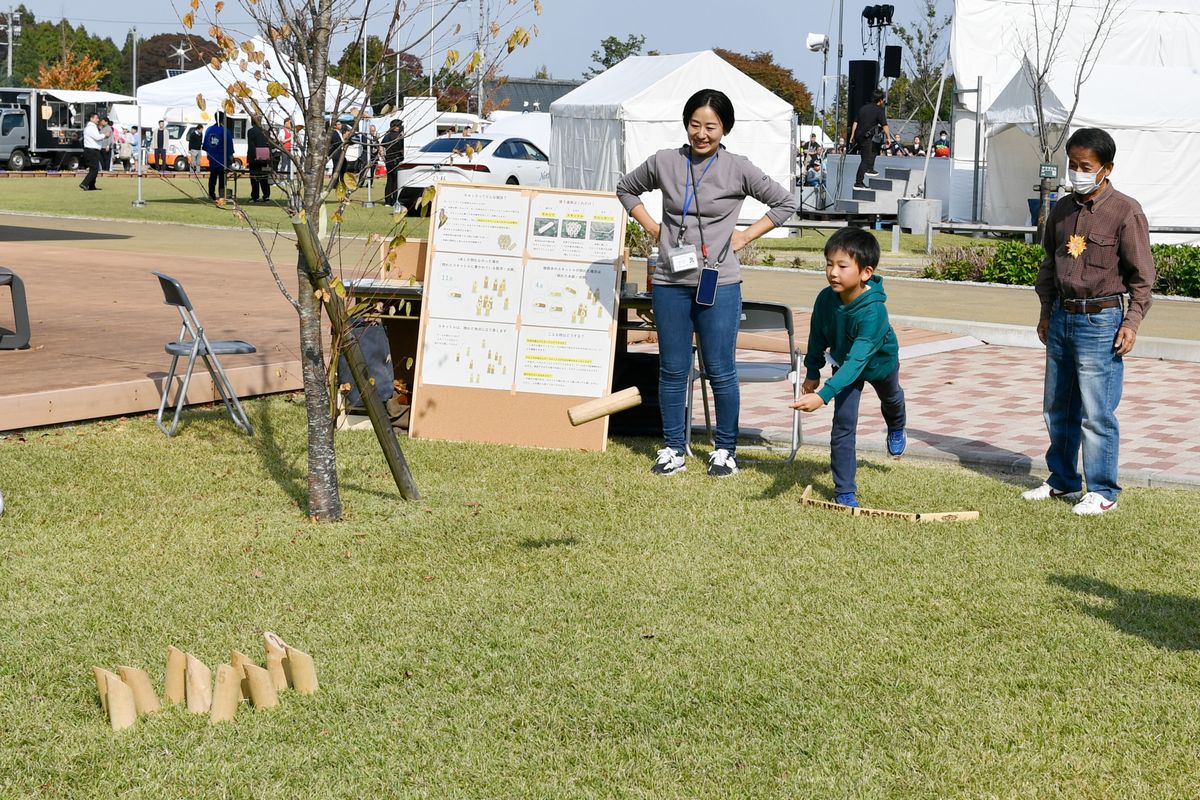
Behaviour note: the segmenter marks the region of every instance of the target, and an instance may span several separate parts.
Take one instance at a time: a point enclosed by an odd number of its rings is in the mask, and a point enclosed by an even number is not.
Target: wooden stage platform
[[[276,287],[260,254],[257,263],[240,256],[223,257],[218,237],[211,248],[180,243],[172,253],[152,254],[121,246],[126,236],[120,223],[109,224],[102,232],[64,220],[60,230],[42,226],[23,228],[1,226],[0,264],[14,270],[25,282],[32,330],[31,347],[22,351],[0,350],[0,430],[9,430],[156,410],[169,361],[162,345],[177,335],[181,324],[176,309],[166,305],[153,270],[172,275],[183,284],[210,339],[241,338],[257,345],[257,355],[222,357],[222,363],[240,397],[299,389],[298,318]],[[189,403],[219,401],[210,377],[200,364],[189,388]],[[11,328],[13,322],[6,292],[0,292],[0,326]],[[294,284],[294,270],[287,270],[284,281]]]

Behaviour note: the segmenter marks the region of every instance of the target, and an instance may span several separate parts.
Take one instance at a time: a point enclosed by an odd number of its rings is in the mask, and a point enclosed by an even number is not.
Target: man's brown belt
[[[1106,309],[1122,307],[1122,299],[1119,295],[1110,297],[1087,299],[1063,298],[1061,301],[1064,312],[1076,314],[1094,314]]]

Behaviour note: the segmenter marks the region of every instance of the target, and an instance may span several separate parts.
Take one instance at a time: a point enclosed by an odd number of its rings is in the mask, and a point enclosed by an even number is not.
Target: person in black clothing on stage
[[[882,142],[891,141],[891,133],[884,107],[885,93],[877,89],[873,94],[872,101],[863,105],[858,111],[851,128],[850,139],[852,146],[857,147],[860,157],[860,163],[854,184],[854,188],[866,188],[865,178],[878,176],[874,169],[878,145],[874,143],[874,137],[881,131],[883,135]]]
[[[403,123],[398,119],[394,119],[390,124],[389,130],[382,138],[380,142],[387,173],[385,192],[385,204],[395,206],[399,200],[398,171],[404,157],[404,142]]]
[[[253,203],[264,202],[269,202],[271,189],[270,183],[271,161],[271,153],[269,140],[262,126],[262,118],[256,115],[252,119],[252,124],[247,133],[247,154],[250,172],[251,196],[249,202]]]

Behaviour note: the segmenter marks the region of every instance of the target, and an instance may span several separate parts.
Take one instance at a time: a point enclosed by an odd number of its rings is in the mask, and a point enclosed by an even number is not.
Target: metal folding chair
[[[162,273],[154,272],[160,283],[165,303],[176,308],[182,318],[182,327],[176,340],[165,344],[165,351],[173,357],[164,383],[156,421],[159,428],[169,437],[176,431],[186,399],[189,384],[197,359],[203,360],[233,422],[248,435],[254,434],[251,425],[218,359],[217,355],[251,354],[257,352],[254,345],[242,340],[227,340],[209,341],[184,290],[177,280]],[[174,418],[169,428],[164,425],[163,418],[179,359],[187,357],[187,364],[176,400]]]
[[[11,292],[12,305],[15,324],[15,330],[10,332],[0,328],[0,349],[23,349],[29,346],[31,331],[25,292],[23,282],[20,277],[9,269],[0,267],[0,286],[8,286]]]
[[[801,355],[796,345],[792,309],[785,304],[767,302],[743,301],[739,332],[786,332],[788,347],[786,363],[775,362],[737,361],[736,366],[739,383],[756,383],[790,381],[795,402],[799,400],[802,381],[800,371]],[[690,404],[695,380],[700,380],[708,438],[713,439],[712,422],[708,403],[707,380],[702,353],[697,345],[697,369],[693,371],[688,390],[688,406],[687,445],[690,453],[691,437]],[[801,411],[792,409],[792,424],[791,450],[784,464],[794,460],[802,440]]]

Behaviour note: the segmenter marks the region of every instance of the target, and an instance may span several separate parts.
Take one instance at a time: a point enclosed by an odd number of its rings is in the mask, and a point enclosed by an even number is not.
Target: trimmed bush
[[[940,280],[955,281],[982,281],[984,271],[993,250],[991,246],[961,246],[936,248],[933,253],[931,264],[922,271],[922,277]]]
[[[1200,298],[1200,247],[1188,245],[1172,245],[1160,244],[1151,246],[1156,264],[1157,274],[1154,291],[1161,294]]]
[[[1029,244],[1022,242],[1006,241],[998,244],[988,261],[987,265],[983,272],[983,280],[987,282],[1014,285],[1030,286],[1035,283],[1040,266],[1045,257],[1045,252],[1041,244]]]

